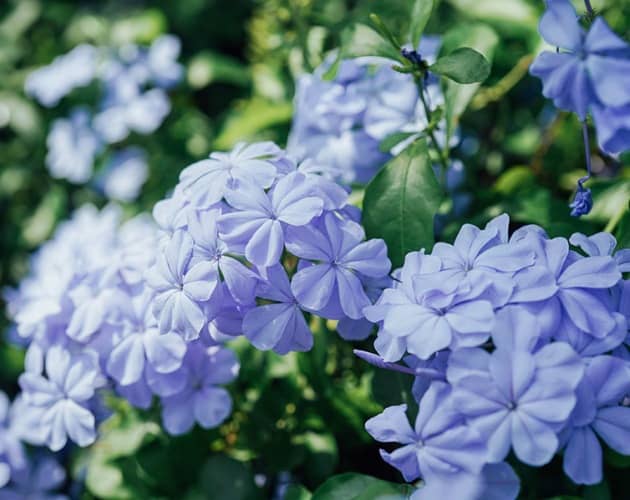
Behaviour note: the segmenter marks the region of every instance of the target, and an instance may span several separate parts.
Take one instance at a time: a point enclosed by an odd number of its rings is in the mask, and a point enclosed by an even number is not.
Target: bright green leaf
[[[241,86],[247,86],[250,82],[250,74],[247,68],[239,61],[235,59],[224,55],[209,51],[203,51],[196,54],[191,60],[188,66],[187,79],[190,85],[194,88],[202,88],[214,82],[222,82],[229,83]]]
[[[367,25],[358,23],[343,34],[342,41],[341,52],[343,58],[348,58],[368,56],[378,56],[387,58],[405,63],[405,61],[397,50],[375,30]]]
[[[99,457],[95,457],[90,463],[87,472],[85,483],[88,490],[97,497],[124,500],[133,498],[133,493],[124,483],[123,473],[119,467],[99,459]]]
[[[425,140],[420,140],[409,147],[387,164],[367,186],[363,203],[364,215],[364,224],[369,238],[383,238],[387,243],[389,256],[394,268],[401,266],[407,253],[424,248],[429,252],[434,242],[434,217],[439,207],[442,197],[442,191],[435,176]]]
[[[535,184],[536,179],[533,170],[527,166],[516,166],[506,170],[506,171],[499,176],[494,185],[495,190],[505,196],[509,196],[523,189],[528,189]]]
[[[439,58],[436,62],[429,67],[430,71],[441,75],[461,84],[467,84],[483,82],[490,75],[490,63],[486,60],[484,56],[475,50],[468,47],[461,47],[447,55]]]
[[[124,17],[113,25],[111,29],[111,38],[115,43],[120,44],[137,42],[142,43],[150,43],[161,34],[165,32],[168,22],[164,13],[158,9],[147,9],[135,15]]]
[[[307,489],[300,485],[292,484],[287,489],[283,500],[312,500],[312,495]]]
[[[288,102],[277,102],[259,98],[255,98],[244,102],[237,106],[226,121],[220,134],[216,139],[214,145],[215,149],[228,149],[241,140],[253,140],[257,138],[270,127],[281,124],[290,122],[292,114],[292,105]]]
[[[417,132],[396,132],[386,137],[380,142],[379,147],[380,151],[387,153],[391,151],[394,147],[412,136],[417,134]]]
[[[630,209],[626,209],[619,222],[615,236],[617,240],[617,249],[630,248]]]
[[[594,203],[591,211],[584,219],[606,224],[612,219],[617,216],[624,207],[627,207],[630,200],[630,179],[615,179],[613,180],[596,180],[591,182],[590,187],[592,191]]]
[[[447,32],[444,36],[442,45],[444,54],[463,46],[470,47],[483,54],[487,60],[491,61],[499,41],[497,34],[488,26],[481,24],[471,24],[463,26],[459,26]],[[450,80],[445,80],[445,115],[447,122],[447,135],[450,140],[457,127],[459,118],[478,89],[480,84],[462,85]]]
[[[414,4],[413,4],[410,17],[411,21],[409,33],[409,38],[411,43],[414,48],[417,48],[420,42],[422,35],[432,13],[434,5],[434,0],[415,0]]]
[[[413,489],[410,485],[391,483],[365,475],[353,473],[347,473],[331,477],[323,485],[314,492],[312,500],[407,500]]]
[[[377,14],[372,13],[369,17],[373,27],[385,40],[387,40],[396,51],[399,52],[401,48],[400,44],[393,34]]]
[[[539,14],[536,8],[527,0],[502,0],[499,2],[495,0],[448,0],[452,5],[468,17],[477,19],[481,21],[495,23],[498,27],[505,28],[516,28],[520,30],[526,29],[535,30],[539,19]]]

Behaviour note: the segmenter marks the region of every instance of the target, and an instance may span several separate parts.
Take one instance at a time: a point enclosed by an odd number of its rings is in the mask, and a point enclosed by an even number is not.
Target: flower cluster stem
[[[436,138],[434,130],[430,127],[428,127],[427,132],[435,150],[437,152],[440,164],[441,170],[440,182],[445,191],[447,190],[447,181],[448,159]],[[429,124],[431,123],[432,116],[432,112],[425,96],[425,88],[423,80],[423,75],[415,75],[415,79],[418,89],[419,97],[421,101]]]
[[[590,0],[584,0],[585,6],[587,10],[587,11],[590,15],[594,14],[594,10],[591,4]]]
[[[582,186],[584,182],[588,181],[592,177],[592,172],[591,153],[589,135],[588,126],[586,120],[582,122],[582,128],[584,145],[585,151],[586,163],[587,175],[583,177],[578,180],[578,185]]]

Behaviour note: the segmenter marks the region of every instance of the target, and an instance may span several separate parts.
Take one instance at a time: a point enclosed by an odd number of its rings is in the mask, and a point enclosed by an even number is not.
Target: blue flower
[[[583,331],[599,338],[603,337],[615,328],[615,321],[611,313],[610,298],[599,292],[615,286],[621,280],[621,273],[613,258],[609,256],[581,257],[569,250],[568,241],[563,238],[550,239],[536,231],[521,230],[513,235],[512,240],[528,246],[536,255],[536,265],[515,276],[515,281],[521,285],[511,299],[512,303],[530,303],[539,314],[548,318],[548,326],[544,328],[550,334],[557,330],[559,325],[569,321]],[[552,277],[552,283],[547,281]]]
[[[629,148],[630,117],[630,46],[612,31],[603,18],[597,16],[586,34],[580,25],[577,14],[568,0],[547,0],[548,8],[540,21],[540,32],[546,41],[557,47],[556,52],[545,51],[538,56],[531,67],[531,73],[543,80],[543,95],[552,99],[558,108],[576,112],[583,122],[588,112],[592,114],[597,129],[598,141],[603,150],[614,155]],[[573,215],[579,216],[589,212],[591,204],[589,190],[579,189],[573,206]]]
[[[206,322],[206,319],[202,304],[209,300],[218,283],[217,268],[212,262],[200,262],[191,267],[194,242],[190,235],[182,231],[177,231],[147,275],[148,283],[156,292],[153,310],[158,320],[161,333],[175,332],[183,336],[185,340],[191,340],[197,338]]]
[[[150,46],[146,55],[146,64],[149,70],[151,78],[158,87],[169,88],[181,80],[184,71],[182,65],[177,62],[181,49],[181,42],[177,36],[170,34],[166,34],[155,39]]]
[[[591,110],[592,115],[597,131],[598,142],[602,150],[612,154],[624,152],[630,148],[630,105],[626,105],[618,107],[611,107],[594,105]]]
[[[159,88],[153,88],[142,92],[138,87],[133,87],[128,91],[123,93],[119,89],[111,90],[109,95],[105,98],[102,109],[93,117],[94,129],[104,141],[111,144],[125,140],[132,131],[144,135],[148,135],[157,130],[171,110],[170,102],[165,91]],[[115,86],[121,84],[117,82],[109,85]]]
[[[363,288],[362,277],[380,278],[387,275],[391,266],[384,241],[379,239],[364,241],[365,235],[363,229],[356,223],[338,218],[332,213],[325,214],[317,227],[313,225],[298,227],[290,227],[287,232],[287,249],[295,255],[307,260],[292,279],[291,288],[300,305],[308,310],[333,319],[340,319],[345,316],[355,319],[363,318],[363,308],[372,304]]]
[[[21,470],[27,466],[27,461],[24,448],[20,440],[22,437],[19,431],[19,424],[17,421],[21,416],[14,411],[20,407],[16,406],[12,407],[8,398],[5,393],[0,391],[0,488],[2,488]]]
[[[66,479],[66,474],[65,470],[54,457],[43,454],[38,454],[26,463],[26,466],[17,471],[12,475],[10,483],[0,490],[0,497],[3,500],[21,500],[25,499],[48,500],[68,500],[67,496],[55,492],[62,487]]]
[[[250,144],[238,143],[230,153],[212,153],[209,159],[197,162],[184,169],[180,175],[180,183],[188,200],[197,208],[208,208],[222,199],[229,184],[232,180],[251,182],[265,189],[270,187],[276,178],[278,171],[277,161],[282,161],[282,152],[275,144],[268,142]]]
[[[508,244],[508,216],[504,214],[494,219],[482,230],[470,224],[464,224],[460,230],[453,245],[437,242],[431,254],[441,259],[443,272],[426,279],[437,281],[443,280],[446,287],[452,286],[451,292],[463,292],[464,297],[474,298],[481,296],[485,299],[490,300],[495,307],[504,305],[510,297],[515,285],[513,274],[534,264],[534,253],[524,245]]]
[[[139,381],[143,376],[147,364],[159,373],[169,373],[178,369],[181,365],[186,349],[185,343],[179,335],[172,333],[160,334],[150,306],[154,295],[147,289],[146,291],[118,305],[121,311],[121,331],[116,335],[119,337],[109,355],[106,366],[108,374],[123,386],[131,385]]]
[[[296,172],[287,175],[277,182],[268,194],[254,184],[242,182],[225,192],[226,201],[234,210],[223,214],[220,220],[220,227],[222,236],[228,244],[244,251],[245,257],[252,263],[261,267],[270,267],[279,261],[284,249],[285,237],[284,233],[287,226],[303,226],[322,213],[323,201],[316,194],[302,173]]]
[[[136,147],[128,147],[114,154],[107,163],[104,170],[97,180],[97,185],[101,186],[102,191],[109,199],[127,202],[131,202],[137,198],[149,174],[149,169],[145,151]]]
[[[475,430],[465,424],[464,419],[454,410],[449,401],[450,391],[448,384],[441,382],[434,382],[422,398],[414,428],[410,426],[406,413],[408,406],[404,404],[386,408],[384,412],[368,420],[365,425],[367,432],[379,442],[395,442],[405,445],[389,453],[381,449],[381,455],[384,460],[401,472],[406,481],[412,482],[420,477],[429,485],[434,478],[439,478],[447,474],[466,473],[479,474],[484,466],[483,457],[486,451],[483,439]]]
[[[418,90],[412,77],[393,71],[389,66],[373,58],[341,60],[334,80],[326,80],[325,75],[333,60],[328,58],[313,74],[303,76],[298,80],[295,98],[295,112],[287,148],[290,153],[300,160],[308,158],[334,172],[334,177],[347,184],[354,182],[367,183],[385,162],[416,138],[429,124],[423,105],[418,98]],[[431,61],[435,59],[441,40],[436,37],[424,37],[418,49],[424,60]],[[429,78],[426,89],[431,109],[435,109],[444,102],[437,78]],[[390,152],[380,151],[380,144],[383,139],[396,132],[409,132],[409,138]],[[437,130],[438,140],[446,141],[445,134]]]
[[[92,129],[90,123],[90,117],[87,111],[81,108],[75,108],[69,118],[55,120],[49,133],[47,139],[48,152],[46,158],[46,164],[53,178],[63,178],[75,183],[84,183],[91,177],[95,158],[101,149],[102,145],[96,134]]]
[[[447,372],[448,379],[454,385],[453,404],[466,418],[468,423],[481,433],[488,445],[487,461],[493,463],[503,461],[512,446],[521,462],[538,466],[549,462],[558,448],[559,443],[556,432],[568,418],[576,404],[575,390],[583,374],[582,359],[566,344],[557,342],[549,345],[534,353],[519,349],[508,350],[499,348],[489,355],[480,350],[475,354],[469,352],[471,361],[478,357],[487,358],[486,370],[480,367],[465,374],[454,376]]]
[[[564,454],[564,472],[577,484],[597,484],[603,480],[602,463],[602,449],[597,435],[612,449],[624,455],[630,455],[630,408],[619,405],[630,392],[630,366],[626,361],[609,356],[598,356],[590,361],[586,368],[585,375],[577,391],[577,404],[571,415],[567,429],[563,433],[563,439],[566,443]]]
[[[75,88],[87,85],[95,78],[99,56],[98,51],[95,47],[87,44],[80,44],[67,53],[57,57],[48,65],[38,69],[29,74],[26,80],[25,87],[26,93],[34,97],[43,105],[47,107],[55,107],[61,99]]]
[[[571,216],[577,217],[588,214],[591,210],[593,205],[591,190],[587,188],[584,188],[582,184],[578,184],[578,187],[574,199],[570,204],[571,212]]]
[[[547,42],[564,50],[559,52],[544,51],[532,64],[531,73],[543,80],[543,95],[552,99],[558,108],[577,113],[581,120],[585,119],[588,111],[592,106],[598,104],[610,107],[619,107],[630,103],[630,46],[614,33],[601,17],[597,17],[586,34],[580,25],[577,14],[568,0],[547,0],[547,10],[541,19],[539,28],[542,35]]]
[[[235,356],[230,350],[216,346],[207,347],[198,341],[190,343],[181,369],[185,375],[185,383],[183,388],[175,394],[162,398],[162,418],[165,429],[172,435],[179,435],[188,432],[196,422],[202,427],[207,429],[220,425],[230,414],[232,405],[230,395],[225,389],[215,386],[228,383],[234,379],[238,373],[239,366]]]
[[[517,475],[507,462],[492,464],[486,464],[480,474],[469,474],[461,472],[435,477],[429,482],[420,487],[410,498],[410,500],[432,500],[442,498],[456,498],[460,500],[516,500],[520,489],[520,482]]]
[[[224,239],[219,237],[218,225],[221,218],[221,209],[212,209],[189,214],[188,221],[188,232],[194,240],[193,254],[191,260],[191,266],[201,263],[215,269],[215,285],[219,283],[221,276],[232,297],[240,304],[253,304],[255,288],[259,279],[257,274],[240,262],[235,255],[235,249],[227,244]]]
[[[243,333],[256,348],[263,350],[272,349],[279,354],[285,354],[291,351],[307,351],[311,349],[313,344],[313,337],[302,312],[292,292],[288,277],[282,266],[276,265],[266,270],[266,280],[260,283],[257,297],[273,303],[261,305],[250,310],[246,313],[243,322]]]
[[[62,347],[54,346],[46,354],[45,375],[29,372],[22,374],[19,379],[25,403],[36,411],[40,416],[40,425],[44,434],[46,443],[52,451],[62,450],[69,438],[80,446],[87,446],[96,440],[95,418],[88,405],[98,387],[102,385],[102,377],[96,360],[87,353],[73,355]]]

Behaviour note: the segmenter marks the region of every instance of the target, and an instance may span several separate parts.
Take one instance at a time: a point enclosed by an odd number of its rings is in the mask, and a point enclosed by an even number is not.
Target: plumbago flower
[[[26,498],[30,499],[45,500],[65,500],[69,497],[55,492],[63,485],[66,479],[66,471],[52,456],[41,454],[34,457],[28,461],[25,467],[18,470],[12,475],[11,480],[0,492],[0,497],[3,500],[22,500]]]
[[[628,282],[622,278],[629,261],[626,248],[613,253],[617,243],[611,235],[601,233],[589,237],[579,234],[571,236],[574,251],[565,238],[550,239],[539,226],[525,226],[509,237],[507,216],[499,216],[482,229],[465,224],[453,245],[436,244],[430,255],[422,251],[407,254],[403,267],[392,274],[394,280],[374,305],[365,307],[366,318],[380,325],[374,345],[380,356],[359,352],[361,358],[381,368],[415,375],[413,393],[420,406],[415,430],[406,422],[406,405],[391,407],[366,423],[366,429],[377,441],[402,443],[403,447],[381,456],[400,471],[408,482],[422,477],[424,484],[413,497],[420,499],[443,495],[474,500],[486,498],[515,499],[518,493],[518,478],[505,462],[511,450],[519,461],[532,466],[546,465],[558,452],[564,453],[564,470],[577,483],[594,484],[602,480],[602,450],[597,436],[618,453],[629,455],[628,409],[624,402],[630,390],[630,365],[624,344],[628,331]],[[450,433],[454,428],[460,435],[451,449]],[[481,451],[469,443],[470,435],[481,443]],[[405,366],[394,363],[404,357]]]
[[[87,446],[96,440],[95,417],[89,408],[90,400],[95,396],[95,390],[103,385],[97,359],[88,353],[78,353],[73,355],[61,346],[53,346],[48,350],[45,360],[45,373],[28,372],[21,375],[19,381],[25,402],[35,414],[40,416],[40,424],[45,442],[53,452],[62,449],[69,438],[80,446]]]
[[[356,220],[357,210],[347,206],[347,192],[337,184],[321,175],[312,164],[298,165],[273,143],[239,144],[230,153],[212,153],[209,159],[198,162],[183,170],[172,198],[157,205],[153,213],[163,231],[160,254],[147,276],[149,285],[155,289],[154,311],[161,332],[176,332],[188,341],[198,338],[219,340],[243,334],[259,349],[272,349],[281,354],[296,350],[303,351],[312,348],[312,336],[307,326],[305,312],[332,319],[364,320],[362,309],[371,303],[376,283],[386,284],[390,266],[384,242],[380,240],[365,241],[365,233]]]
[[[158,229],[149,218],[139,216],[120,225],[120,211],[112,205],[98,212],[94,207],[85,206],[69,221],[60,226],[53,239],[34,256],[31,275],[25,279],[18,290],[8,294],[10,313],[17,323],[17,332],[27,344],[26,371],[20,378],[21,397],[14,406],[25,424],[20,432],[20,439],[58,451],[70,440],[81,446],[90,445],[96,438],[96,428],[105,414],[101,410],[101,388],[109,388],[139,408],[150,409],[155,397],[166,398],[182,392],[188,383],[197,388],[192,375],[202,370],[185,364],[198,364],[181,334],[197,318],[186,308],[209,287],[219,287],[219,270],[228,275],[229,265],[199,262],[199,267],[210,273],[195,280],[193,273],[181,274],[180,270],[194,258],[199,260],[207,248],[206,241],[199,237],[200,247],[193,248],[191,237],[182,231],[177,232],[169,245],[162,247],[165,253],[157,252],[160,247]],[[230,413],[229,396],[216,386],[232,379],[224,375],[226,364],[234,366],[233,354],[217,346],[202,371],[214,388],[205,392],[217,395],[196,419],[206,427],[217,425]],[[160,331],[159,317],[153,315],[154,303],[166,304],[170,328]],[[144,275],[153,264],[156,268],[153,278],[159,290],[149,287]],[[172,261],[187,241],[185,262]],[[169,291],[170,280],[179,280],[182,290]],[[204,306],[201,322],[205,321],[206,310]],[[252,272],[243,267],[245,274]]]
[[[46,163],[51,175],[55,178],[64,178],[75,183],[85,183],[92,175],[94,159],[103,147],[99,138],[89,126],[89,116],[87,110],[80,108],[73,110],[69,117],[55,120],[46,141],[48,149]]]
[[[177,392],[162,398],[162,417],[165,428],[170,434],[179,435],[188,432],[196,421],[202,428],[210,428],[215,427],[222,423],[231,412],[231,397],[226,390],[216,385],[230,383],[238,375],[239,365],[233,352],[219,346],[212,346],[208,347],[200,341],[188,343],[186,354],[179,373],[174,375],[181,377],[180,388]]]
[[[630,131],[630,46],[613,32],[602,17],[596,17],[587,32],[581,27],[578,15],[569,0],[547,0],[547,9],[540,22],[540,33],[547,42],[559,49],[555,52],[545,51],[540,54],[531,66],[531,73],[543,80],[543,94],[554,101],[557,108],[575,112],[583,122],[590,111],[594,119],[602,149],[611,153],[618,153],[628,148],[627,138]]]
[[[577,484],[596,484],[602,481],[602,450],[598,436],[612,449],[623,455],[630,455],[630,408],[619,405],[630,392],[630,372],[628,363],[618,358],[603,355],[593,358],[587,365],[584,378],[578,388],[578,403],[572,413],[567,426],[561,436],[566,443],[564,454],[564,472]]]
[[[119,305],[122,317],[120,327],[114,330],[121,340],[116,339],[114,346],[109,355],[106,366],[107,373],[119,384],[118,391],[139,407],[147,407],[151,405],[152,394],[147,384],[146,379],[151,373],[166,374],[173,372],[181,367],[186,350],[186,345],[180,336],[172,332],[161,335],[157,327],[157,322],[153,316],[150,304],[154,299],[153,293],[146,288],[142,293],[133,297],[130,302],[127,298]]]
[[[340,61],[336,75],[331,81],[324,77],[334,60],[328,59],[312,74],[303,76],[298,80],[295,101],[295,114],[288,142],[288,151],[302,161],[308,157],[316,164],[325,166],[329,176],[345,183],[367,183],[391,156],[397,153],[427,128],[429,122],[424,108],[418,97],[418,90],[411,76],[397,73],[379,58],[361,58]],[[426,61],[432,62],[437,55],[441,42],[438,37],[427,36],[423,38],[418,49]],[[429,78],[425,88],[432,110],[443,104],[444,100],[437,78]],[[391,151],[380,151],[380,141],[395,133],[408,133],[408,139],[395,146]],[[446,142],[444,135],[439,133],[439,140]]]
[[[19,417],[11,406],[8,398],[4,392],[0,392],[0,488],[3,488],[17,472],[23,469],[27,466],[26,454],[23,446],[20,440],[19,426],[16,417]]]
[[[24,90],[46,107],[53,107],[75,88],[98,82],[103,91],[96,104],[97,111],[93,114],[82,107],[75,108],[69,117],[55,120],[47,138],[48,151],[46,164],[53,177],[66,179],[77,184],[83,184],[90,180],[97,156],[104,150],[106,145],[123,141],[133,132],[144,135],[152,133],[162,124],[171,109],[167,91],[182,79],[183,68],[177,61],[181,47],[178,39],[172,35],[163,35],[154,40],[149,48],[131,44],[118,48],[79,45],[66,54],[56,58],[47,66],[37,69],[28,76]],[[134,200],[146,178],[146,164],[142,150],[128,148],[113,154],[107,167],[98,182],[107,196],[124,201]]]

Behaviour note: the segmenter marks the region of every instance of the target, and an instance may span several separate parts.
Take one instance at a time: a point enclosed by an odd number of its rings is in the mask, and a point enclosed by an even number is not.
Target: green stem
[[[447,190],[447,181],[448,157],[438,142],[433,129],[430,127],[427,129],[429,138],[430,138],[434,148],[437,152],[440,163],[441,169],[440,181],[445,193]],[[427,123],[430,124],[432,120],[432,112],[427,102],[424,91],[424,86],[421,75],[416,75],[415,79],[418,89],[419,96],[423,106],[427,119]]]

